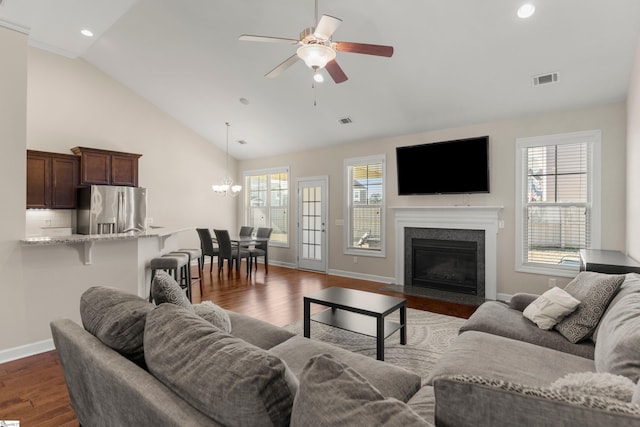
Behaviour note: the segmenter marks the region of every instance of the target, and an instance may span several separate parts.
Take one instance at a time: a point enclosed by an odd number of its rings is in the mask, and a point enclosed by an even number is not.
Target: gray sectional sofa
[[[573,345],[555,330],[542,330],[522,316],[522,310],[538,296],[525,294],[514,295],[510,303],[487,302],[465,323],[458,337],[436,365],[425,385],[415,373],[326,344],[296,336],[285,330],[244,315],[215,308],[214,320],[199,308],[165,303],[157,306],[117,290],[98,287],[87,290],[80,303],[84,327],[64,318],[50,323],[75,412],[83,426],[131,426],[306,425],[473,426],[574,426],[640,426],[640,405],[594,395],[592,390],[550,388],[554,383],[571,373],[608,373],[624,376],[632,383],[633,401],[640,402],[640,392],[637,385],[640,374],[640,276],[629,273],[603,314],[592,337]]]

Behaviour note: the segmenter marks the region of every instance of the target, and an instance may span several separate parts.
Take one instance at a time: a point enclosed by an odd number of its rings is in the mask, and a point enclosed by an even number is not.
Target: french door
[[[297,228],[297,264],[298,268],[317,271],[326,272],[328,263],[327,236],[326,230],[328,210],[328,177],[315,177],[311,178],[301,178],[297,180],[298,209]]]

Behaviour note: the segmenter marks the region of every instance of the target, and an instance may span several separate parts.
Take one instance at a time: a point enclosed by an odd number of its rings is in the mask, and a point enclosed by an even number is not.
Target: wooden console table
[[[640,263],[618,251],[612,250],[590,250],[584,249],[580,251],[580,271],[589,271],[612,274],[623,274],[631,272],[640,273]]]

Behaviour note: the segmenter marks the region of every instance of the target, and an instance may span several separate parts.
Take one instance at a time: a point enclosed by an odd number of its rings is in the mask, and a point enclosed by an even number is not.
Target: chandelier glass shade
[[[317,70],[325,67],[327,63],[335,59],[336,57],[336,52],[330,47],[323,44],[317,44],[306,44],[298,48],[297,54],[305,63],[308,67]]]
[[[229,131],[230,123],[226,122],[225,124],[227,128],[226,133],[226,156],[225,177],[222,181],[222,183],[217,185],[216,184],[212,185],[212,188],[215,193],[222,196],[235,196],[239,194],[242,189],[242,185],[233,185],[233,180],[228,173],[228,161],[229,155],[228,151],[229,139]]]

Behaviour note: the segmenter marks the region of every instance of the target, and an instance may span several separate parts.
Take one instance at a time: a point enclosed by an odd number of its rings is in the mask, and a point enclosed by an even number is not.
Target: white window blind
[[[289,224],[289,178],[288,167],[269,170],[244,172],[246,193],[245,208],[245,223],[255,228],[264,227],[269,227],[273,229],[269,244],[276,246],[288,246]]]
[[[351,159],[345,161],[346,170],[347,218],[345,226],[345,252],[353,254],[384,256],[384,189],[385,173],[384,156],[376,156],[367,158]]]
[[[521,180],[518,194],[521,231],[517,251],[521,269],[541,267],[558,271],[575,272],[579,265],[579,249],[592,247],[592,234],[594,218],[594,201],[599,199],[594,196],[594,151],[595,143],[599,143],[599,131],[523,139],[518,141]]]

